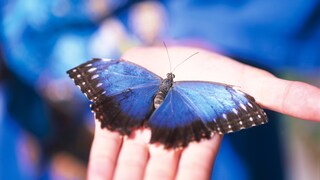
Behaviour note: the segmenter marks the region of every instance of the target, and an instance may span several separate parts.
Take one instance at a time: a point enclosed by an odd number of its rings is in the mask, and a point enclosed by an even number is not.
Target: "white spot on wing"
[[[104,91],[100,94],[105,94],[107,92],[105,91]]]
[[[87,83],[83,82],[82,81],[82,85],[85,85]]]
[[[90,68],[88,71],[88,72],[92,72],[97,70],[97,68],[93,67],[94,68]]]
[[[243,110],[247,111],[246,107],[242,102],[240,105],[242,109],[245,109]]]
[[[249,102],[248,101],[248,105],[252,108],[253,108],[252,104]]]
[[[244,123],[241,121],[239,121],[239,124],[242,125]]]
[[[231,110],[236,114],[238,114],[238,111],[234,108]]]
[[[231,132],[235,132],[231,129],[230,129],[226,132],[230,133]]]
[[[96,86],[97,88],[103,85],[102,83],[98,83]]]
[[[79,74],[78,73],[77,78],[80,78],[82,76]]]
[[[100,75],[96,74],[92,76],[91,79],[92,80],[98,78],[99,76]]]
[[[251,117],[248,119],[251,121],[253,121],[253,118]]]
[[[258,118],[261,118],[261,115],[258,115]]]
[[[225,114],[222,115],[224,119],[227,119],[227,115]]]
[[[242,95],[244,95],[244,93],[238,89],[234,88],[234,90],[238,93]]]
[[[74,69],[73,68],[72,72],[76,72],[78,70]]]
[[[228,125],[228,128],[231,129],[233,127],[230,125]]]

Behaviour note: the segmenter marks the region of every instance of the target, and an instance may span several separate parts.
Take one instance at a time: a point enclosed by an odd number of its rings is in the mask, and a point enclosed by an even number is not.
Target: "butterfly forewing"
[[[178,90],[181,94],[189,99],[189,103],[193,105],[194,109],[199,115],[204,123],[211,127],[215,131],[221,134],[223,134],[236,131],[265,123],[268,120],[263,110],[255,102],[254,98],[245,93],[240,91],[233,87],[229,85],[219,83],[207,82],[197,82],[193,81],[189,82],[185,82],[178,82],[172,87]]]
[[[130,134],[133,127],[138,127],[142,125],[144,121],[148,119],[153,110],[153,98],[155,93],[159,90],[159,86],[161,82],[161,78],[145,69],[132,63],[121,60],[94,59],[68,71],[69,76],[75,81],[75,84],[79,86],[81,90],[93,103],[90,107],[95,114],[95,118],[101,121],[101,126],[109,129],[118,131],[123,134]]]

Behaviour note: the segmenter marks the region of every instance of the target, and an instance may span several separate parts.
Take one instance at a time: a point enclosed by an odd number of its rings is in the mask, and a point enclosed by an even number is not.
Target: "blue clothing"
[[[249,63],[259,64],[270,69],[282,69],[287,67],[307,70],[311,70],[320,66],[320,1],[314,0],[299,0],[295,1],[285,0],[280,1],[274,0],[265,1],[265,0],[219,1],[192,0],[180,1],[168,1],[170,21],[170,29],[172,37],[179,39],[185,39],[196,38],[208,42],[224,54],[246,60]]]

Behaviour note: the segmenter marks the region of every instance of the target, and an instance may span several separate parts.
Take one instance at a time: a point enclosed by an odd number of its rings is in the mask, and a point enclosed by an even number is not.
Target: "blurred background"
[[[33,0],[0,0],[0,179],[31,179],[85,179],[88,159],[93,133],[93,116],[89,109],[89,103],[66,75],[65,71],[94,57],[119,58],[128,48],[140,45],[147,46],[160,44],[164,41],[168,44],[176,44],[196,46],[212,50],[248,64],[265,69],[282,78],[307,82],[320,87],[320,1],[314,0],[281,1],[273,0],[244,0],[240,1],[224,0],[207,1],[201,0],[170,1],[124,0],[57,0],[53,1]],[[252,179],[275,179],[306,180],[320,179],[320,123],[300,120],[267,111],[270,121],[267,125],[225,136],[213,172],[212,179],[224,180],[233,179],[243,180]]]

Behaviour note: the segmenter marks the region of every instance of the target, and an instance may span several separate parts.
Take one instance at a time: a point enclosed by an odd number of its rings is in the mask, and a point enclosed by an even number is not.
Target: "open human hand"
[[[203,140],[199,143],[195,142],[190,143],[189,146],[183,149],[169,150],[164,149],[161,145],[153,144],[148,144],[150,137],[150,130],[146,129],[141,129],[134,131],[130,137],[122,137],[116,132],[112,132],[106,129],[101,129],[98,121],[96,121],[95,137],[92,146],[89,164],[88,175],[88,179],[202,179],[209,179],[211,174],[212,167],[222,139],[221,135],[216,134],[209,140]],[[186,62],[174,71],[176,81],[181,80],[201,80],[219,82],[232,85],[237,86],[243,91],[253,96],[262,107],[298,118],[308,120],[320,121],[320,89],[302,82],[290,81],[280,79],[265,71],[238,62],[223,56],[207,51],[201,49],[184,47],[172,47],[168,49],[170,56],[172,68],[194,52],[200,52],[195,56]],[[169,72],[169,63],[166,51],[163,47],[152,47],[148,48],[135,48],[125,53],[122,58],[138,64],[163,77]]]

